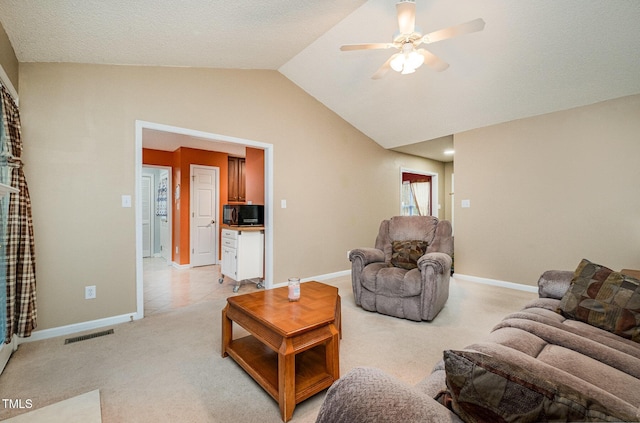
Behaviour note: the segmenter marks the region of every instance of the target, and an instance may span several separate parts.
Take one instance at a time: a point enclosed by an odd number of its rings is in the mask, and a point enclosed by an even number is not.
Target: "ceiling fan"
[[[400,51],[390,57],[373,75],[371,79],[378,79],[384,76],[390,68],[405,75],[412,73],[424,63],[437,71],[442,71],[448,68],[449,64],[424,48],[416,48],[423,44],[429,44],[448,39],[456,36],[483,30],[485,25],[484,20],[480,18],[424,35],[419,32],[415,25],[415,0],[401,0],[396,5],[399,30],[394,37],[392,43],[375,43],[342,45],[339,50],[346,51],[395,48]]]

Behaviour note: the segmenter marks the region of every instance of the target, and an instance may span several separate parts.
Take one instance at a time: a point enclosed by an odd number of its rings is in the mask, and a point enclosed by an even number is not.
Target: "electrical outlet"
[[[86,286],[85,289],[85,299],[95,299],[96,297],[96,286]]]

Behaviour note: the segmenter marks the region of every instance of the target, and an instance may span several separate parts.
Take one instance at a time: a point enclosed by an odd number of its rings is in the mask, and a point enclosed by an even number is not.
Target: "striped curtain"
[[[23,337],[28,337],[36,326],[37,309],[36,300],[35,249],[31,208],[31,202],[21,159],[23,149],[19,111],[9,92],[2,85],[1,89],[2,103],[2,150],[5,154],[5,158],[10,174],[10,186],[19,189],[19,193],[11,193],[9,202],[7,219],[6,238],[6,324],[5,342],[10,342],[13,334]]]

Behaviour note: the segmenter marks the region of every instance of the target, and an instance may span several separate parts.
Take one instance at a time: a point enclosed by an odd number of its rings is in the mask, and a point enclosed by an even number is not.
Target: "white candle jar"
[[[289,278],[288,281],[288,297],[289,301],[298,301],[300,298],[300,279],[298,278]]]

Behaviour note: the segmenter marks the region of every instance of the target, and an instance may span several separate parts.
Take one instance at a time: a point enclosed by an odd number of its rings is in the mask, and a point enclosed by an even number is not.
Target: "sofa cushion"
[[[598,341],[597,332],[609,333],[589,325],[592,330],[589,336],[583,336],[573,331],[571,327],[550,324],[550,322],[531,320],[527,316],[506,318],[497,329],[492,332],[486,340],[526,354],[594,386],[606,387],[607,391],[633,404],[640,404],[640,358],[616,349]],[[475,345],[474,350],[490,353],[485,347]],[[628,342],[635,345],[639,344]]]
[[[409,270],[417,268],[417,260],[427,252],[428,244],[426,241],[414,240],[408,241],[392,241],[392,252],[390,261],[393,266],[403,268]]]
[[[508,315],[493,329],[495,331],[506,326],[510,326],[514,319],[526,319],[532,321],[543,323],[548,326],[579,336],[585,339],[589,339],[603,346],[625,354],[640,360],[640,344],[624,338],[607,331],[602,330],[587,323],[571,319],[568,319],[555,311],[558,307],[560,300],[543,298],[531,301],[520,311]],[[563,335],[557,335],[563,339],[568,339]]]
[[[558,310],[565,317],[581,321],[640,343],[640,280],[634,278],[593,263],[583,259],[576,271],[570,287],[561,300]]]
[[[470,350],[455,351],[449,350],[444,352],[447,385],[451,396],[453,411],[466,422],[504,422],[509,421],[528,422],[551,421],[630,421],[636,417],[636,408],[599,389],[584,392],[578,388],[580,384],[571,385],[555,378],[549,377],[549,373],[555,369],[525,354],[497,344],[490,344],[489,348],[494,349],[491,354]],[[612,403],[612,407],[606,407],[602,403]]]

